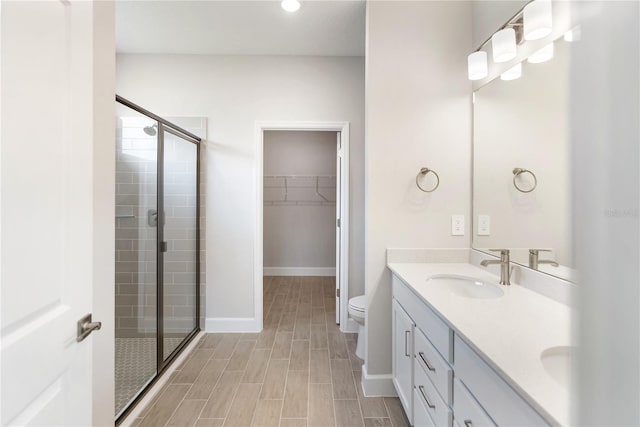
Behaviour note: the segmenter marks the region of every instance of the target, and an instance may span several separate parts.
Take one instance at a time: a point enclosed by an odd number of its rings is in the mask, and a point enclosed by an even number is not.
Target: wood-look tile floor
[[[408,423],[398,398],[368,398],[363,396],[360,384],[362,360],[355,356],[356,334],[342,334],[335,322],[335,284],[333,277],[264,277],[264,330],[258,334],[207,334],[172,376],[169,382],[135,422],[134,426],[246,426],[275,427],[320,426],[371,427],[406,427]]]

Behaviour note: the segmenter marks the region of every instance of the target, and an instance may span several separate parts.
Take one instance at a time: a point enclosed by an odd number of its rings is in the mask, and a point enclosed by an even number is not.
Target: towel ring
[[[531,171],[526,169],[520,168],[514,168],[512,172],[513,172],[514,176],[513,179],[513,183],[516,189],[521,192],[524,193],[529,193],[536,189],[537,185],[537,178],[535,174]],[[534,183],[533,187],[531,189],[527,190],[523,189],[519,187],[516,181],[517,177],[523,174],[527,173],[529,174],[533,177]]]
[[[417,186],[421,191],[429,193],[435,191],[439,186],[440,182],[438,174],[433,170],[428,168],[423,167],[417,175],[416,178],[416,184]],[[429,173],[433,173],[436,179],[436,183],[434,187],[433,188],[428,190],[422,187],[419,180],[421,175],[425,176]]]

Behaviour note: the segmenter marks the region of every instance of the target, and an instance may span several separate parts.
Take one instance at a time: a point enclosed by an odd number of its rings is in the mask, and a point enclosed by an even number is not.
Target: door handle
[[[408,352],[408,336],[410,333],[410,331],[405,331],[405,355],[406,357],[410,357],[410,354]]]
[[[92,314],[90,313],[81,318],[77,323],[77,339],[76,337],[77,342],[81,342],[94,331],[101,329],[101,322],[92,322]]]

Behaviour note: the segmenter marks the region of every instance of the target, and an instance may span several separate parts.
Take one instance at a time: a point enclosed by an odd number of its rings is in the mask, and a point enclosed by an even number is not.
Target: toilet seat
[[[362,313],[364,313],[366,308],[367,303],[365,295],[361,295],[361,296],[354,297],[350,299],[348,305],[350,310]]]

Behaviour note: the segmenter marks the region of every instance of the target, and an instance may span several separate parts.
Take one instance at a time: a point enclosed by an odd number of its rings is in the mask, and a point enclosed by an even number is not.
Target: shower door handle
[[[148,224],[151,227],[156,227],[158,223],[158,215],[157,210],[148,210],[147,214],[147,218]]]
[[[92,314],[90,313],[81,318],[77,323],[77,339],[76,337],[77,342],[81,342],[94,331],[101,329],[101,322],[92,322]]]
[[[160,252],[167,252],[167,243],[166,241],[162,241],[161,243],[160,241]]]

